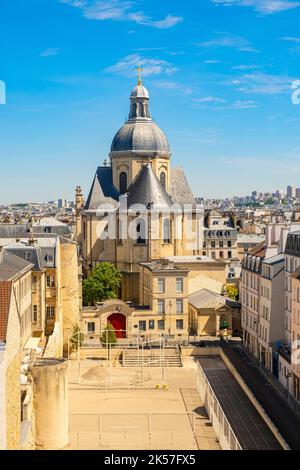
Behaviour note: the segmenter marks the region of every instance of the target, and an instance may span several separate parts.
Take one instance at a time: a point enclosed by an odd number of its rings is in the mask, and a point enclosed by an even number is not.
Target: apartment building
[[[215,210],[206,211],[204,222],[203,248],[202,255],[210,257],[214,259],[230,262],[232,260],[237,259],[238,255],[237,240],[237,229],[235,228],[234,219],[229,215],[224,215],[220,212]]]
[[[75,326],[79,324],[81,308],[81,273],[77,244],[71,240],[53,234],[32,236],[15,240],[9,239],[2,239],[0,243],[5,244],[5,253],[11,253],[27,261],[32,263],[31,280],[31,315],[32,331],[34,336],[41,339],[48,337],[50,342],[48,346],[49,354],[56,356],[62,356],[64,347],[67,347],[68,338],[72,333]]]
[[[284,306],[284,254],[279,254],[263,260],[260,279],[260,296],[259,300],[258,337],[258,356],[262,365],[271,371],[274,365],[272,362],[272,345],[278,341],[282,340],[284,328],[283,314]],[[274,376],[276,374],[274,369]]]
[[[291,370],[292,392],[294,397],[298,400],[300,400],[300,267],[298,267],[291,276],[292,290],[292,305],[291,328],[291,338],[292,342],[291,359]]]
[[[244,345],[258,358],[259,353],[258,340],[258,332],[260,304],[260,278],[262,270],[262,263],[266,254],[266,244],[263,242],[250,250],[244,256],[242,263],[242,273],[240,285],[240,298],[242,305],[242,324]]]
[[[284,274],[284,258],[283,254],[288,230],[287,226],[282,224],[269,224],[266,228],[266,241],[259,244],[245,253],[242,263],[242,273],[240,285],[240,298],[242,305],[242,325],[244,341],[245,345],[261,363],[271,370],[272,366],[272,354],[270,349],[271,343],[282,340],[284,336],[283,319],[282,321],[284,306],[281,301],[284,296],[283,278]]]
[[[26,389],[21,386],[22,363],[31,335],[31,276],[32,264],[0,248],[0,449],[20,449],[28,436],[24,432],[22,410],[22,399],[26,394]]]
[[[286,369],[286,376],[290,391],[299,401],[299,381],[300,373],[299,366],[296,362],[299,347],[294,342],[300,339],[300,321],[299,317],[300,307],[300,291],[299,287],[300,261],[300,231],[296,231],[288,234],[285,252],[285,300],[284,325],[285,353],[287,357],[284,365]]]

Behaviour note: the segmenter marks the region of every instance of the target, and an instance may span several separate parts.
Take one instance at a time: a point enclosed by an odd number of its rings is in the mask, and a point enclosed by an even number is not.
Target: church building
[[[125,301],[139,302],[139,280],[140,264],[172,256],[191,255],[202,255],[203,209],[197,205],[182,168],[171,169],[171,152],[167,137],[150,116],[149,92],[139,79],[130,96],[130,107],[128,119],[118,131],[113,139],[109,155],[109,164],[105,162],[103,166],[98,167],[87,200],[84,205],[81,189],[77,187],[76,194],[77,222],[77,239],[81,242],[84,273],[88,274],[98,262],[107,261],[115,265],[122,273],[122,288],[119,296]],[[185,240],[186,227],[189,223],[192,233],[192,239]]]

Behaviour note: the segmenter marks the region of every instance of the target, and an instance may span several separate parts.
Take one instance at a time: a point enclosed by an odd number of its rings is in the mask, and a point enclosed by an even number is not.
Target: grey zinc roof
[[[4,250],[3,255],[3,260],[0,264],[0,281],[6,281],[11,280],[18,276],[19,273],[24,273],[32,267],[33,267],[32,263],[26,261],[12,253],[8,251]]]
[[[202,289],[190,295],[189,296],[189,301],[194,307],[198,308],[207,308],[211,309],[215,308],[220,304],[226,305],[233,308],[241,307],[239,303],[229,298],[214,292],[207,289]]]
[[[13,244],[6,247],[5,246],[5,250],[27,261],[31,262],[34,266],[35,271],[39,271],[41,270],[43,266],[42,253],[40,247],[24,246],[20,244]],[[26,256],[27,256],[30,255],[30,260],[26,260]]]
[[[33,224],[32,229],[30,223],[25,224],[0,224],[0,238],[18,238],[27,237],[33,232],[37,234],[51,233],[63,236],[70,235],[71,232],[69,227],[67,224],[57,225],[45,225],[37,223]]]
[[[105,204],[110,203],[115,205],[119,198],[119,193],[113,184],[112,179],[112,167],[98,167],[93,182],[88,198],[85,205],[85,210],[90,210],[94,211],[98,209],[101,204]]]
[[[29,232],[30,232],[29,227],[25,224],[0,224],[0,238],[19,238],[28,236]]]
[[[266,259],[264,259],[263,263],[266,264],[270,265],[285,261],[284,260],[284,254],[282,253],[283,254],[278,254]]]
[[[131,93],[131,97],[136,98],[144,98],[149,99],[149,93],[146,87],[141,84],[139,84],[135,86]]]
[[[136,204],[141,204],[146,208],[150,208],[150,204],[152,204],[152,207],[161,208],[168,208],[172,205],[172,201],[170,197],[158,179],[153,170],[151,164],[148,164],[143,166],[138,174],[129,188],[128,193],[128,198],[127,203],[129,208]]]
[[[162,130],[152,120],[144,121],[135,120],[135,121],[126,122],[119,130],[116,134],[112,142],[111,148],[111,152],[128,151],[150,151],[171,153],[168,141]]]
[[[185,175],[183,168],[180,167],[176,168],[172,168],[170,174],[170,194],[174,202],[182,205],[185,204],[195,204],[195,200],[192,192]]]

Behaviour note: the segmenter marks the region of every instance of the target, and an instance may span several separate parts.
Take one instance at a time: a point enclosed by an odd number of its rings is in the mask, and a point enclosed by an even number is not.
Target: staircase
[[[182,363],[180,354],[177,348],[165,348],[163,355],[160,349],[143,350],[145,351],[134,349],[123,350],[122,363],[124,367],[139,367],[143,365],[151,367],[162,367],[162,357],[164,357],[164,365],[170,367],[182,367]]]

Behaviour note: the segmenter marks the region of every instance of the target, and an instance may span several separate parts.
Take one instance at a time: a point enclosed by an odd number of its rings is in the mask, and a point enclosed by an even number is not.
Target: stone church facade
[[[173,256],[190,255],[194,256],[202,254],[203,210],[196,203],[182,168],[171,169],[171,153],[168,141],[164,133],[151,118],[149,106],[149,93],[140,80],[131,93],[129,117],[113,138],[109,156],[109,162],[97,169],[88,198],[84,204],[80,187],[76,191],[77,225],[76,223],[77,238],[82,248],[83,268],[86,275],[98,262],[107,261],[115,265],[122,273],[122,288],[119,297],[124,301],[131,301],[135,304],[139,304],[139,282],[140,264]],[[189,230],[192,234],[187,240],[186,236]]]

